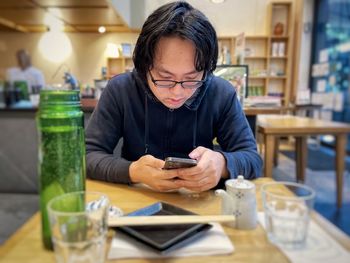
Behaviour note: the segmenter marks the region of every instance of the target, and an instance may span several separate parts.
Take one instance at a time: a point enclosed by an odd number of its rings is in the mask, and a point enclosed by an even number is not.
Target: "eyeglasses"
[[[165,80],[158,80],[154,79],[150,71],[149,72],[150,76],[152,81],[156,87],[161,88],[172,88],[179,84],[185,89],[195,89],[201,87],[206,80],[206,76],[204,76],[202,80],[195,80],[183,81]]]

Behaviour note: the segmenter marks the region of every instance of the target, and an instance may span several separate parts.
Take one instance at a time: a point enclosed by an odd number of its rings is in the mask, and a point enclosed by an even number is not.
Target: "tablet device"
[[[213,226],[209,224],[176,224],[172,225],[159,225],[137,226],[126,226],[114,228],[118,230],[156,250],[163,253],[185,245],[199,237]],[[135,211],[126,216],[131,216],[174,215],[193,215],[194,213],[176,206],[162,202],[158,202]]]

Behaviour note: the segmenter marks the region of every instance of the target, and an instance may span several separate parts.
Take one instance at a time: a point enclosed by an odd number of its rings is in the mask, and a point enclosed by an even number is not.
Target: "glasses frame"
[[[153,76],[152,75],[150,70],[149,72],[152,83],[157,87],[160,88],[172,88],[176,86],[178,84],[180,84],[182,88],[187,89],[195,89],[199,88],[203,85],[206,80],[206,73],[203,74],[203,76],[202,80],[197,80],[179,81],[172,80],[156,79],[155,80]],[[159,85],[158,81],[164,81],[171,82],[174,84],[171,86],[163,86]],[[193,87],[187,87],[182,84],[185,84],[189,82],[195,82],[201,85]]]

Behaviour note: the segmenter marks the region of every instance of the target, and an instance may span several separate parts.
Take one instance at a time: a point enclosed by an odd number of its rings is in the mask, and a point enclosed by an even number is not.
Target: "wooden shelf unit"
[[[260,96],[266,94],[266,83],[268,75],[267,76],[268,54],[268,41],[267,43],[268,37],[266,36],[245,36],[245,52],[244,63],[249,66],[249,74],[250,76],[249,81],[248,94],[255,96]]]
[[[267,80],[266,86],[268,87],[268,94],[274,95],[281,94],[281,98],[285,106],[289,105],[291,89],[291,84],[292,72],[291,68],[292,56],[292,50],[291,46],[293,42],[294,24],[294,13],[292,1],[274,1],[270,3],[268,10],[268,29],[269,37],[268,41],[269,51],[268,69],[270,77]],[[277,23],[281,23],[283,26],[283,31],[277,36],[274,31]]]
[[[115,58],[107,58],[107,77],[110,78],[111,78],[116,75],[126,72],[131,71],[133,68],[134,67],[132,57],[117,57]]]
[[[218,59],[218,64],[234,64],[233,57],[234,59],[234,38],[229,36],[218,37],[218,50],[219,54]],[[223,53],[224,48],[226,48],[227,49],[229,53],[230,59],[229,63],[226,63],[229,61],[226,61],[226,60]]]
[[[245,36],[245,49],[244,64],[249,65],[249,85],[248,89],[256,90],[260,91],[258,95],[265,95],[280,96],[284,106],[289,104],[291,89],[291,83],[292,73],[291,68],[292,56],[293,28],[294,24],[293,17],[293,5],[291,1],[280,1],[276,2],[271,2],[268,7],[267,20],[268,29],[267,31],[268,35]],[[232,64],[238,64],[235,56],[235,43],[236,37],[218,37],[219,44],[219,48],[225,45],[229,46]],[[274,35],[274,29],[277,23],[283,23],[283,31],[281,35]],[[254,94],[254,92],[248,92],[248,94]]]

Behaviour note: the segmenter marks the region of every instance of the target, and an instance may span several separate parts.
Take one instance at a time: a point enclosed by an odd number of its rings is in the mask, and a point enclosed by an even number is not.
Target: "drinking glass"
[[[107,222],[108,218],[109,200],[106,195],[96,192],[74,192],[62,195],[54,198],[49,202],[47,206],[49,214],[50,224],[56,261],[59,263],[102,263],[105,261],[106,240],[108,228]]]
[[[265,218],[265,222],[268,239],[273,243],[288,249],[300,248],[304,246],[306,241],[311,209],[312,211],[315,195],[315,191],[311,188],[302,184],[290,182],[273,182],[262,185],[261,189]]]

